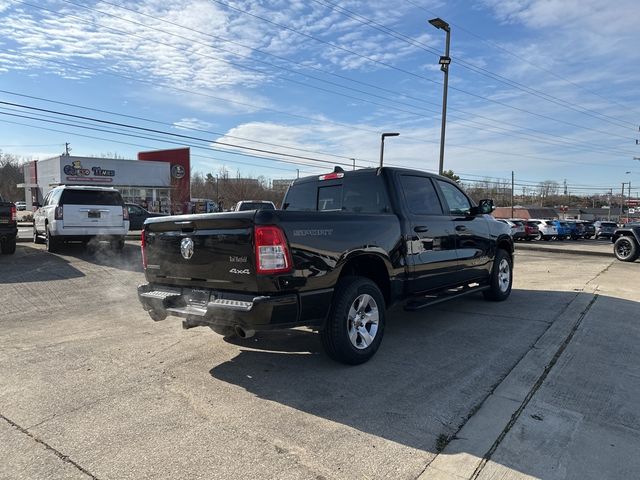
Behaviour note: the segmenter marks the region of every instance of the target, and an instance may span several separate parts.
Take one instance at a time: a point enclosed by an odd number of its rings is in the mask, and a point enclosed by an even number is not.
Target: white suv
[[[124,246],[124,240],[129,227],[128,211],[119,192],[113,188],[81,186],[61,186],[53,189],[46,196],[42,206],[34,213],[33,236],[33,242],[40,243],[44,237],[48,251],[55,251],[63,241],[81,241],[86,244],[92,238],[109,241],[113,248],[121,250]]]
[[[534,222],[538,225],[539,231],[538,235],[537,240],[545,240],[547,241],[557,237],[558,233],[557,228],[551,220],[532,219],[529,221]]]

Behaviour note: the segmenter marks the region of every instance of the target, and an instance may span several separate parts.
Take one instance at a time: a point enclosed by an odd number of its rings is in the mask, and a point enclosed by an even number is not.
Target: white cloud
[[[213,124],[209,122],[197,119],[198,118],[183,118],[178,121],[174,122],[173,124],[176,129],[187,130],[206,130],[212,128]]]

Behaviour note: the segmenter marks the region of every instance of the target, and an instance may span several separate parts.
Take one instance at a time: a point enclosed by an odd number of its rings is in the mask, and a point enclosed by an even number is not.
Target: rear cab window
[[[342,211],[354,213],[381,213],[390,212],[390,205],[382,177],[372,172],[346,174],[342,177],[328,180],[313,180],[294,183],[287,192],[283,205],[283,210],[304,211]]]

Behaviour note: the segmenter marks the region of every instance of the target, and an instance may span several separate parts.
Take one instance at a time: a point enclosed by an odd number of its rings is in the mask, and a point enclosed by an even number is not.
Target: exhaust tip
[[[255,330],[248,329],[246,330],[240,327],[235,327],[235,332],[239,337],[244,339],[252,337],[255,335]]]

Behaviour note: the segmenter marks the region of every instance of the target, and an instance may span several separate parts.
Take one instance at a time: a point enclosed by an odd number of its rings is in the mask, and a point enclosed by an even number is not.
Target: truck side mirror
[[[483,199],[479,201],[478,207],[476,207],[474,213],[479,214],[490,214],[495,208],[494,204],[492,199]]]

